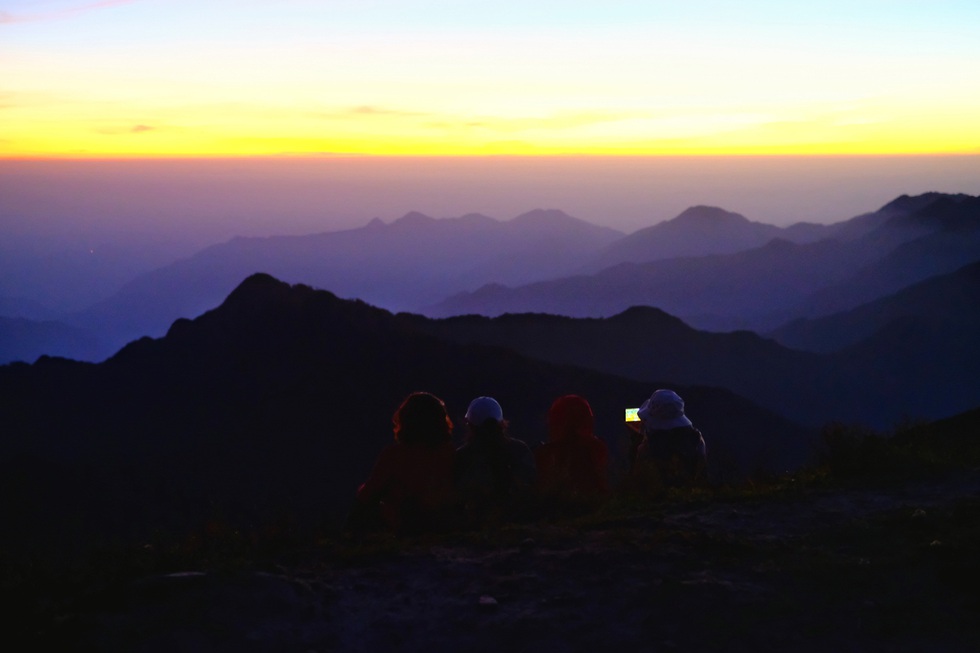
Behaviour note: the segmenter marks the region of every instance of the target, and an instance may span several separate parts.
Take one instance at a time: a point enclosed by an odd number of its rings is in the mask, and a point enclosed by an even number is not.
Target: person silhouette
[[[594,435],[594,414],[588,401],[578,395],[565,395],[555,400],[548,411],[548,441],[535,449],[535,457],[538,473],[538,486],[544,494],[569,498],[580,498],[600,496],[608,492],[608,450],[606,444]]]
[[[442,400],[429,392],[414,392],[407,396],[393,415],[394,442],[383,449],[369,477],[357,492],[357,507],[361,513],[358,521],[363,522],[379,517],[389,527],[399,533],[408,533],[445,528],[451,524],[455,497],[453,482],[453,469],[455,450],[451,441],[453,425]]]
[[[491,397],[481,396],[471,401],[465,416],[468,434],[467,440],[455,453],[454,482],[468,520],[474,525],[511,517],[526,501],[535,481],[536,472],[533,455],[525,443],[507,435],[508,424],[499,403]]]
[[[686,415],[684,401],[677,393],[668,389],[659,389],[642,404],[638,412],[639,421],[638,432],[642,437],[637,450],[636,467],[642,469],[651,467],[656,470],[663,484],[668,487],[686,485],[705,478],[707,471],[706,444],[701,433]]]

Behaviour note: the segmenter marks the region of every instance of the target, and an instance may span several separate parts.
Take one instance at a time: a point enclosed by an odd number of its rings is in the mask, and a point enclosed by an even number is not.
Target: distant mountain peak
[[[499,221],[482,213],[472,212],[459,217],[458,221],[469,224],[493,224]]]
[[[951,194],[932,191],[913,196],[905,194],[903,194],[880,208],[878,212],[892,212],[909,213],[918,211],[938,201],[946,199],[957,201],[961,201],[972,197],[964,194]]]
[[[410,211],[393,222],[391,226],[408,227],[412,228],[414,227],[431,225],[436,222],[436,219],[432,217],[417,211]]]
[[[903,195],[881,209],[878,213],[888,216],[888,225],[899,226],[911,226],[933,230],[937,229],[946,231],[961,230],[972,230],[980,227],[980,198],[965,194],[950,194],[930,192],[914,197]]]
[[[771,252],[786,252],[801,249],[800,245],[788,239],[781,237],[775,237],[768,242],[760,249]]]
[[[577,219],[558,209],[542,209],[538,208],[527,212],[513,218],[512,223],[555,223],[559,222],[564,223],[571,221],[577,221]]]
[[[256,301],[284,295],[289,293],[291,288],[290,284],[279,280],[269,274],[263,272],[259,272],[246,277],[228,296],[224,304],[238,305],[254,303]]]
[[[692,222],[705,223],[709,222],[716,223],[750,222],[748,219],[740,214],[728,211],[719,207],[703,205],[696,205],[687,209],[670,221],[679,223]]]
[[[648,323],[652,322],[667,325],[682,327],[689,330],[694,330],[679,318],[666,312],[659,308],[653,306],[641,305],[634,305],[621,312],[606,319],[612,322],[627,324],[634,323]]]

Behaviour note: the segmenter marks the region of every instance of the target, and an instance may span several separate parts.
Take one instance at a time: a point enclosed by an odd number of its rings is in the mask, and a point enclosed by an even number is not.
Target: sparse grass
[[[900,425],[890,434],[879,433],[865,427],[835,423],[827,426],[822,433],[822,445],[820,465],[816,469],[806,470],[802,474],[825,480],[868,482],[901,481],[932,476],[953,471],[980,467],[980,443],[965,434],[953,436],[938,432],[928,424],[909,423]]]

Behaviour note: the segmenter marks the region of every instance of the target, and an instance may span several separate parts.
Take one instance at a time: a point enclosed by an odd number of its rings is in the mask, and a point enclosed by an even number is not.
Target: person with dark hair
[[[685,414],[683,399],[670,389],[659,389],[646,401],[642,404],[638,412],[640,433],[642,438],[637,451],[636,465],[640,468],[651,466],[656,470],[664,486],[680,486],[704,479],[707,472],[706,447],[702,434]]]
[[[468,433],[467,442],[457,450],[454,471],[455,486],[462,502],[466,516],[474,525],[513,515],[527,500],[535,481],[535,465],[533,455],[525,443],[507,435],[508,424],[504,419],[501,406],[494,398],[484,396],[474,399],[469,406],[465,416]]]
[[[453,464],[455,451],[451,441],[453,424],[441,399],[427,392],[415,392],[406,397],[393,416],[394,442],[383,449],[368,479],[358,490],[356,507],[360,512],[360,521],[370,521],[365,515],[379,515],[390,528],[400,533],[439,529],[449,525],[455,500],[453,486]]]
[[[538,447],[535,452],[538,474],[538,485],[544,494],[569,498],[584,498],[600,496],[608,492],[608,480],[607,476],[608,452],[606,444],[594,435],[594,414],[588,401],[578,395],[566,395],[555,400],[548,412],[548,442]]]

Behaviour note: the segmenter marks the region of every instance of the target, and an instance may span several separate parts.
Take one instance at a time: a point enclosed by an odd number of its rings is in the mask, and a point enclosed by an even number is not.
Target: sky
[[[816,155],[980,154],[980,3],[975,0],[669,1],[282,0],[0,0],[0,158],[53,158],[399,155]]]

